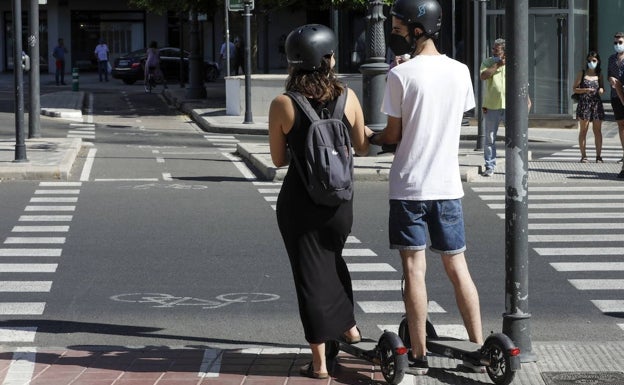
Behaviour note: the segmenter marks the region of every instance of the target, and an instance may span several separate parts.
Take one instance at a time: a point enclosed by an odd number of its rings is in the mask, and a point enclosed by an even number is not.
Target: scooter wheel
[[[397,349],[404,346],[404,345],[400,338],[394,333],[387,331],[382,334],[379,340],[377,348],[380,362],[380,367],[384,378],[389,385],[398,385],[402,380],[408,367],[407,356],[406,354],[397,354]]]
[[[332,360],[336,358],[339,352],[339,342],[334,340],[330,341],[325,342],[325,356],[327,360]]]
[[[513,380],[516,372],[511,369],[511,358],[503,342],[496,338],[487,338],[481,350],[489,364],[486,368],[488,375],[493,382],[498,385],[509,385]]]

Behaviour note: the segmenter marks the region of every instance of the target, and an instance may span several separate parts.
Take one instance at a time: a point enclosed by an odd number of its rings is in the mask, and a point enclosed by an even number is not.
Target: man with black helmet
[[[431,242],[430,250],[440,254],[446,272],[453,285],[458,306],[471,341],[481,344],[483,340],[478,292],[469,272],[464,255],[466,244],[461,199],[464,195],[459,171],[458,150],[463,113],[475,107],[475,102],[470,74],[467,66],[440,53],[435,46],[441,26],[442,10],[436,0],[396,0],[392,7],[392,30],[389,41],[390,47],[397,56],[407,54],[412,58],[389,71],[381,110],[388,115],[387,124],[383,131],[368,138],[374,144],[397,144],[395,155],[389,175],[389,235],[390,247],[400,252],[405,280],[404,299],[412,347],[408,357],[412,371],[418,374],[426,374],[428,369],[425,328],[428,305],[425,280],[426,266],[427,228]],[[484,368],[469,366],[471,370],[482,372]]]

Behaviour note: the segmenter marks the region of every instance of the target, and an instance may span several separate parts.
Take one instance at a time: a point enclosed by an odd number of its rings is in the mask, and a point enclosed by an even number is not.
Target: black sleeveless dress
[[[310,343],[320,343],[337,338],[355,325],[353,295],[350,275],[342,255],[342,251],[353,222],[353,208],[352,201],[348,201],[336,207],[331,207],[316,205],[310,198],[293,161],[291,161],[277,200],[276,211],[278,224],[289,258],[294,278],[298,301],[300,317],[303,325],[306,340]],[[287,144],[292,148],[303,164],[305,141],[310,121],[295,103],[296,112],[294,125],[287,136]],[[324,107],[314,100],[309,101],[318,113]],[[326,107],[332,113],[336,100],[328,103]],[[352,128],[345,116],[343,120],[350,130]]]

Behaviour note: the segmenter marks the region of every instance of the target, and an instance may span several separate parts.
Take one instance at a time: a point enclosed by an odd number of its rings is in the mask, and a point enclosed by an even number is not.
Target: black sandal
[[[602,157],[598,156],[597,158],[596,156],[596,163],[604,163]]]

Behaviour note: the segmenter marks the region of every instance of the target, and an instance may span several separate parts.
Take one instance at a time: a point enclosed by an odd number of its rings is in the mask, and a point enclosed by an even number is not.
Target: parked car
[[[143,48],[124,55],[114,60],[111,73],[113,78],[122,80],[126,84],[134,84],[137,80],[144,81],[144,66],[147,58],[146,49]],[[168,79],[176,80],[180,78],[180,49],[173,47],[164,47],[159,49],[160,57],[160,66],[164,76]],[[215,81],[219,75],[219,67],[216,62],[204,60],[204,75],[205,81]],[[183,78],[188,82],[188,69],[189,51],[183,51]]]

